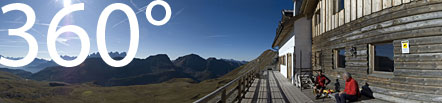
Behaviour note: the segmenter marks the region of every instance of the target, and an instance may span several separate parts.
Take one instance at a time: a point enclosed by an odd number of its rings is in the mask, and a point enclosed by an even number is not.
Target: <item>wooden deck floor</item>
[[[315,99],[311,89],[307,89],[302,91],[298,88],[291,84],[289,80],[285,78],[282,74],[277,71],[272,71],[268,70],[270,71],[264,71],[261,76],[260,76],[254,80],[251,86],[248,90],[244,97],[241,101],[243,103],[335,103],[335,100],[331,98],[317,99]],[[388,102],[376,99],[370,99],[368,100],[363,100],[355,102],[353,103],[390,103]]]
[[[277,71],[264,71],[262,75],[254,80],[253,83],[242,100],[241,102],[244,103],[311,103],[314,102],[297,88],[291,84],[289,80],[285,78]]]

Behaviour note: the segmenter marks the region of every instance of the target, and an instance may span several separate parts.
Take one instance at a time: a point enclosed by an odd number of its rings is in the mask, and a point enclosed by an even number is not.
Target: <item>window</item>
[[[279,59],[279,65],[280,65],[284,64],[282,63],[283,61],[282,60],[282,56],[281,56],[277,59]]]
[[[296,0],[295,5],[295,9],[294,7],[295,11],[294,10],[295,14],[293,15],[298,15],[302,5],[303,1],[304,0]]]
[[[316,58],[315,63],[317,67],[323,66],[322,65],[322,53],[320,51],[316,53]]]
[[[322,68],[323,64],[323,55],[324,54],[320,53],[319,58],[319,64]]]
[[[345,62],[346,64],[345,55],[346,52],[344,48],[340,49],[338,49],[334,51],[335,59],[334,61],[336,69],[337,68],[345,68]]]
[[[286,65],[286,63],[285,54],[284,56],[280,56],[280,64],[282,65]]]
[[[334,13],[337,13],[344,9],[344,0],[334,0],[333,3],[334,6],[333,7]]]
[[[370,45],[370,64],[372,71],[389,72],[393,72],[394,70],[394,60],[393,58],[394,54],[393,50],[394,50],[393,44],[390,42],[391,43],[374,44]]]
[[[321,19],[320,10],[317,10],[315,14],[315,25],[319,25],[321,21]]]
[[[339,0],[338,5],[338,12],[344,9],[344,0]]]

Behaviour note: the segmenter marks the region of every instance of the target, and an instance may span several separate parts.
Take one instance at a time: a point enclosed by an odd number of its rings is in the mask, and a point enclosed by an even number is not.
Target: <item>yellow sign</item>
[[[405,41],[401,41],[402,49],[402,53],[409,53],[409,41],[407,40],[403,40]]]

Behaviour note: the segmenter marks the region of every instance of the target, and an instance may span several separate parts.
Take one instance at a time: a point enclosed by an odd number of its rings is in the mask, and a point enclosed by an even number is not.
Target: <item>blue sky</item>
[[[171,59],[192,53],[197,54],[205,58],[212,57],[241,60],[252,60],[265,50],[271,48],[278,22],[281,18],[281,10],[293,8],[292,0],[165,0],[171,6],[172,12],[172,16],[169,22],[162,26],[154,26],[147,21],[143,7],[147,6],[152,0],[72,0],[72,3],[85,3],[85,10],[75,12],[63,19],[59,26],[68,25],[77,25],[85,29],[89,36],[91,45],[90,53],[97,52],[96,35],[96,27],[100,13],[107,6],[113,3],[123,3],[129,5],[135,12],[139,12],[137,16],[140,29],[140,40],[136,58],[145,58],[151,55],[160,54],[168,54]],[[48,25],[56,13],[63,8],[63,0],[1,0],[0,6],[4,6],[11,3],[23,3],[27,4],[33,8],[36,14],[36,24],[28,32],[36,38],[39,47],[38,58],[50,59],[47,49],[46,40]],[[26,55],[28,50],[27,44],[24,39],[14,36],[8,36],[7,29],[14,29],[22,26],[26,21],[26,17],[22,12],[16,11],[12,11],[5,14],[0,14],[0,55],[12,57],[22,57]],[[129,23],[124,20],[128,17],[121,11],[114,11],[109,18],[107,23],[106,36],[108,51],[117,51],[124,52],[128,50],[129,44]],[[61,37],[57,39],[57,50],[60,55],[64,55],[77,56],[80,51],[80,41],[76,35],[71,33],[64,33]],[[153,17],[158,20],[164,18],[165,10],[160,6],[154,6],[152,13]]]

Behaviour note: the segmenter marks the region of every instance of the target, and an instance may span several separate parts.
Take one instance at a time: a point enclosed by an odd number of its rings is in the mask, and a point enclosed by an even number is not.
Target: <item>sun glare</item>
[[[66,7],[70,5],[71,5],[71,0],[63,0],[64,7]]]

